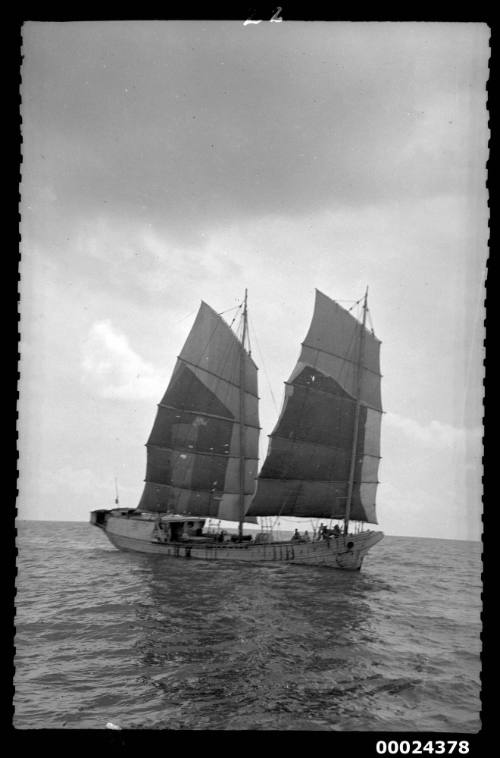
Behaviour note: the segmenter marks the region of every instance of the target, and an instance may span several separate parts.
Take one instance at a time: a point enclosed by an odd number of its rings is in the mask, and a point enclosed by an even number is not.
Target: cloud
[[[76,216],[103,214],[117,221],[133,215],[141,222],[151,223],[175,239],[197,241],[206,230],[230,218],[251,219],[270,213],[296,215],[333,207],[356,206],[440,194],[461,189],[472,156],[487,148],[477,125],[485,108],[486,61],[481,55],[488,33],[486,25],[340,24],[287,23],[249,28],[239,23],[132,22],[116,23],[27,25],[24,32],[23,103],[23,203],[34,212],[34,224],[50,210],[67,230]]]
[[[118,331],[109,320],[94,323],[83,346],[82,365],[84,372],[84,378],[102,397],[129,400],[154,400],[158,402],[165,387],[164,377],[160,375],[153,365],[143,360],[131,347],[126,336]]]
[[[23,470],[19,482],[19,498],[17,504],[18,518],[40,518],[44,520],[73,520],[88,521],[89,511],[95,508],[114,507],[117,486],[120,504],[130,507],[135,507],[140,493],[141,481],[137,481],[137,486],[127,486],[123,484],[124,474],[119,468],[98,470],[69,464],[62,465],[56,463],[48,470],[27,472]]]
[[[378,512],[382,526],[400,523],[396,533],[448,538],[477,539],[481,529],[482,495],[481,475],[482,471],[482,429],[478,427],[470,429],[459,427],[433,420],[426,424],[396,413],[388,413],[383,416],[382,433],[382,455],[378,501]]]
[[[402,432],[407,440],[412,441],[418,445],[429,446],[434,449],[444,448],[449,450],[458,449],[464,450],[467,443],[477,446],[481,444],[482,434],[482,429],[478,428],[469,429],[456,427],[433,419],[427,424],[423,424],[411,418],[403,416],[389,411],[384,417],[384,426],[388,426],[392,434],[396,432]]]
[[[453,515],[476,508],[480,449],[481,398],[480,353],[483,290],[480,278],[487,252],[487,211],[484,174],[487,132],[485,84],[487,78],[488,28],[482,24],[243,24],[183,22],[30,23],[23,30],[22,300],[23,372],[21,442],[32,495],[28,508],[41,508],[38,482],[66,465],[111,481],[117,470],[126,487],[141,489],[144,457],[136,454],[149,433],[156,408],[201,298],[222,312],[237,304],[248,286],[251,335],[260,372],[262,440],[272,430],[278,411],[266,397],[268,377],[277,398],[294,364],[311,315],[315,286],[337,299],[358,299],[368,282],[375,331],[382,340],[383,399],[385,409],[382,442],[381,504],[393,507],[394,532],[405,533],[408,513],[426,510],[436,522],[445,507],[453,531]],[[84,516],[92,481],[83,472],[78,512]],[[48,510],[55,499],[51,491],[43,500]]]

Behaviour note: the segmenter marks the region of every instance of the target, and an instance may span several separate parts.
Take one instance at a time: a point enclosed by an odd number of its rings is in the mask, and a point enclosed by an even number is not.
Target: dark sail
[[[317,290],[312,324],[305,339],[297,365],[285,386],[285,398],[281,414],[270,438],[268,453],[258,478],[257,492],[248,513],[255,516],[271,515],[328,518],[345,518],[356,409],[357,372],[362,325],[350,313]],[[379,357],[380,341],[365,328],[361,374],[359,426],[350,519],[377,523],[375,507],[380,451],[381,402]]]
[[[241,343],[225,321],[206,304],[202,302],[195,322],[178,359],[168,388],[158,407],[157,415],[147,445],[146,483],[138,508],[143,511],[170,512],[237,521],[240,517],[240,362],[242,358]],[[245,422],[245,445],[244,510],[248,508],[255,489],[258,461],[258,440],[259,432],[257,382],[257,366],[244,350]]]

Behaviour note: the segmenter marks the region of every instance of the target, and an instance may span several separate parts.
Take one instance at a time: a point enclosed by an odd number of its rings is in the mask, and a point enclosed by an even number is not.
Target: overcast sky
[[[90,509],[113,506],[114,478],[118,478],[121,504],[135,508],[142,491],[148,437],[159,401],[202,298],[219,312],[237,305],[248,286],[252,353],[259,367],[263,456],[283,398],[283,382],[291,374],[312,315],[315,288],[340,301],[358,300],[370,285],[369,304],[376,335],[381,339],[384,409],[378,511],[380,526],[388,534],[477,539],[480,535],[484,280],[488,248],[486,169],[488,135],[485,87],[488,75],[489,31],[485,25],[468,23],[343,23],[135,22],[28,23],[23,28],[22,107],[23,165],[22,169],[21,352],[19,517],[87,521]]]

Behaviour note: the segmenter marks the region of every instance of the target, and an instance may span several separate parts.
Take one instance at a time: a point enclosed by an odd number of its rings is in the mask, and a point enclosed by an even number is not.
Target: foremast
[[[363,303],[363,312],[362,321],[360,325],[360,335],[356,373],[356,399],[354,423],[353,435],[348,484],[346,507],[344,522],[344,534],[348,534],[349,522],[351,509],[354,479],[356,466],[361,400],[362,378],[363,374],[362,367],[364,354],[365,332],[367,309],[368,286],[367,285]]]

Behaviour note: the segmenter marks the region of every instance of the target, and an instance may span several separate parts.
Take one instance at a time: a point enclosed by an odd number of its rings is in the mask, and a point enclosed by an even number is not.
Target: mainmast
[[[357,364],[357,375],[356,400],[354,426],[348,486],[346,509],[344,523],[344,534],[348,534],[349,521],[351,509],[353,487],[357,454],[357,449],[359,426],[359,422],[361,399],[361,390],[363,373],[362,368],[364,351],[366,315],[367,313],[367,306],[368,286],[364,297],[363,310]]]
[[[245,289],[244,303],[243,308],[243,329],[241,341],[240,366],[240,394],[239,398],[240,402],[240,424],[239,428],[240,432],[239,436],[240,448],[239,483],[239,492],[240,498],[238,534],[241,537],[243,533],[243,524],[245,513],[245,462],[246,456],[245,433],[245,396],[246,388],[245,384],[246,374],[246,357],[245,344],[247,329],[247,289]]]

